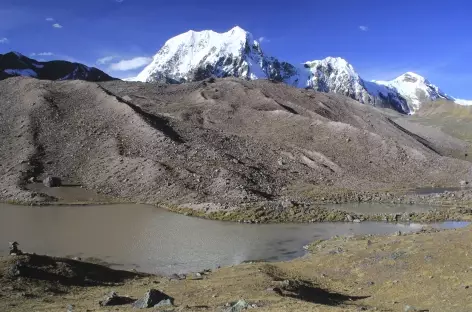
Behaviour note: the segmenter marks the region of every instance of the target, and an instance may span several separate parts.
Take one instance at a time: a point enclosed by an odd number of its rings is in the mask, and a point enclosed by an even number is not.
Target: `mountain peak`
[[[350,66],[350,65],[344,58],[338,57],[333,57],[329,56],[322,60],[330,63],[338,64],[344,66]]]
[[[252,34],[249,32],[238,26],[236,26],[234,27],[222,35],[228,35],[232,38],[237,38],[236,40],[246,41],[250,41],[251,45],[253,40],[252,38]]]
[[[247,34],[248,32],[239,26],[236,26],[234,27],[228,31],[228,32],[232,34],[236,34],[240,33]]]
[[[405,73],[402,75],[407,75],[416,77],[420,78],[424,78],[424,77],[414,72],[409,71]]]
[[[308,69],[309,73],[308,78],[308,86],[318,91],[339,93],[357,100],[361,103],[384,107],[390,107],[396,110],[407,114],[409,111],[406,101],[396,96],[394,92],[386,87],[380,86],[374,83],[369,83],[363,80],[346,60],[340,57],[326,57],[326,58],[305,63],[304,67]]]
[[[20,53],[15,51],[12,51],[7,53],[4,55],[9,55],[14,56],[18,58],[26,57],[24,55]]]
[[[168,40],[165,44],[172,42],[178,41],[180,42],[186,40],[198,40],[202,38],[216,37],[219,36],[230,37],[234,40],[236,38],[246,40],[251,34],[247,31],[238,26],[236,26],[231,29],[225,32],[220,33],[212,30],[202,30],[198,31],[194,30],[190,30],[186,32],[176,36]]]
[[[407,72],[403,74],[395,79],[393,80],[400,81],[401,81],[413,83],[419,83],[430,84],[430,82],[424,77],[416,73],[412,72]]]
[[[435,85],[429,82],[425,77],[413,72],[407,72],[391,81],[376,81],[376,83],[387,86],[394,89],[403,97],[407,100],[411,110],[414,111],[418,110],[423,102],[428,101],[433,101],[439,99],[453,100],[454,99],[443,92]]]
[[[349,66],[350,64],[344,59],[340,57],[333,57],[329,56],[323,59],[305,62],[308,63],[314,63],[312,62],[331,64],[338,64],[342,66]]]
[[[321,60],[317,60],[311,61],[305,63],[305,67],[314,69],[319,68],[331,68],[333,72],[341,72],[345,73],[350,76],[354,77],[358,77],[358,75],[351,64],[344,59],[340,57],[330,57],[325,58]]]

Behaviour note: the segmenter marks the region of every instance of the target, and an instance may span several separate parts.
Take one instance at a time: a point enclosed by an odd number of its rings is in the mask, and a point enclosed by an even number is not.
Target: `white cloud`
[[[135,57],[135,58],[127,60],[122,60],[116,63],[111,64],[110,66],[110,70],[115,71],[126,71],[140,68],[145,66],[149,64],[152,60],[152,58],[148,57]]]
[[[99,59],[97,59],[96,63],[102,65],[109,63],[113,60],[117,58],[116,56],[107,56]]]
[[[0,38],[0,44],[5,44],[9,42],[8,38],[2,37],[4,38]]]
[[[367,31],[370,29],[366,26],[361,26],[363,25],[359,26],[359,29],[362,31]]]
[[[54,18],[50,17],[47,17],[45,20],[48,22],[54,22]]]
[[[265,42],[270,42],[270,40],[266,37],[263,36],[258,39],[258,40],[260,43]]]
[[[59,28],[59,29],[64,27],[60,24],[58,23],[56,23],[52,25],[54,28]]]
[[[41,52],[39,53],[31,53],[31,56],[52,56],[55,54],[51,52]]]

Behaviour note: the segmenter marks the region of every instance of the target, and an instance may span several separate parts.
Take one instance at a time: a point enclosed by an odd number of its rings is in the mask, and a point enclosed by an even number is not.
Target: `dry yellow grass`
[[[246,264],[220,269],[205,276],[203,280],[184,280],[180,281],[154,276],[135,279],[118,286],[80,287],[69,288],[67,293],[54,296],[40,296],[36,298],[28,298],[7,288],[8,284],[2,283],[0,311],[65,311],[68,304],[75,305],[75,311],[133,311],[129,305],[106,308],[99,307],[98,302],[109,291],[114,290],[123,295],[139,298],[150,288],[158,288],[176,299],[174,311],[220,311],[226,303],[244,299],[259,306],[256,311],[404,311],[405,306],[414,306],[420,311],[472,311],[472,258],[470,253],[472,238],[471,227],[463,229],[438,232],[433,231],[403,236],[371,236],[355,238],[340,238],[322,242],[312,247],[314,254],[289,262],[268,264],[264,263]]]

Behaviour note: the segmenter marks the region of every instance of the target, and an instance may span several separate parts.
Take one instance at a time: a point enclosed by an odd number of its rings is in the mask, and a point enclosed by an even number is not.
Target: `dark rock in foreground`
[[[239,300],[227,309],[226,308],[225,312],[240,312],[247,309],[249,306],[249,304],[244,300]]]
[[[174,301],[174,299],[164,293],[154,289],[150,289],[144,296],[144,297],[138,300],[134,303],[133,302],[133,307],[140,309],[149,308],[159,306],[159,307],[166,306],[172,306]]]
[[[100,306],[113,306],[120,305],[129,304],[135,301],[132,298],[120,296],[115,292],[113,291],[106,296],[105,296],[104,300],[103,300],[99,302]]]
[[[24,253],[18,248],[19,244],[18,242],[14,241],[9,243],[9,254],[12,255],[20,255]]]
[[[53,177],[49,176],[43,180],[43,184],[47,187],[59,187],[63,184],[62,183],[61,179],[57,177]]]

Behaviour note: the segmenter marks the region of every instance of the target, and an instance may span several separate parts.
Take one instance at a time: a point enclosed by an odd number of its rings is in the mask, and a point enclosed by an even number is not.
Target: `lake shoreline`
[[[393,191],[382,191],[360,192],[349,190],[335,190],[319,189],[308,194],[305,190],[303,195],[296,200],[280,199],[235,204],[207,203],[158,203],[146,201],[136,201],[99,194],[93,190],[88,190],[81,187],[70,187],[50,188],[44,187],[37,183],[28,187],[34,196],[27,200],[8,200],[3,202],[8,204],[34,206],[72,206],[127,204],[148,204],[186,215],[213,220],[249,223],[298,223],[321,222],[383,221],[390,222],[417,222],[428,223],[444,221],[472,221],[472,190],[468,188],[424,188]],[[356,205],[361,203],[368,203],[374,205],[417,205],[432,206],[427,211],[397,212],[390,213],[379,211],[372,213],[347,212],[336,208],[340,205]],[[58,196],[65,196],[63,200]],[[77,190],[80,196],[76,194]]]
[[[153,273],[172,274],[213,268],[217,265],[225,266],[238,264],[247,261],[263,260],[268,261],[283,261],[290,260],[306,254],[302,247],[315,240],[326,239],[335,236],[377,234],[391,234],[399,231],[404,232],[415,231],[423,227],[425,223],[409,222],[377,222],[352,220],[352,222],[336,222],[302,223],[298,222],[254,224],[210,220],[183,215],[150,205],[115,204],[115,205],[83,206],[44,206],[38,207],[6,205],[0,205],[0,252],[7,252],[1,247],[6,247],[10,241],[19,241],[27,251],[57,256],[66,255],[83,258],[93,257],[113,264],[115,268],[124,268]],[[441,228],[460,227],[467,223],[462,221],[458,223],[441,222],[429,223],[433,227]]]

